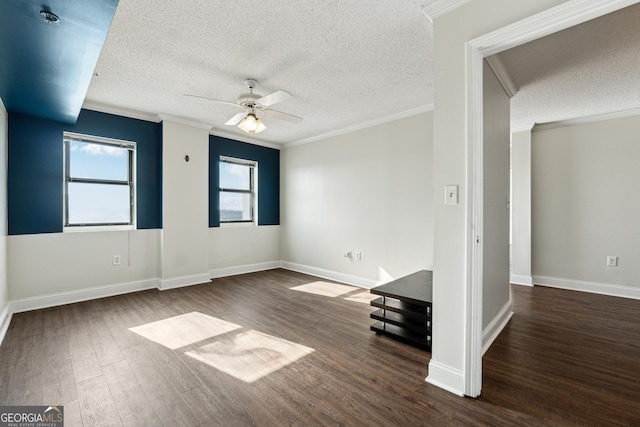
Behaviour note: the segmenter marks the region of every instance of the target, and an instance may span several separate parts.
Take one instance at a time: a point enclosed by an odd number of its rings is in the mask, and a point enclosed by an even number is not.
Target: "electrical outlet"
[[[362,261],[362,256],[361,252],[357,251],[355,253],[355,260],[358,261]]]
[[[121,256],[119,255],[114,255],[113,258],[113,265],[116,266],[122,265],[121,264]]]
[[[606,265],[610,267],[614,267],[618,266],[618,257],[616,256],[607,256],[607,261]]]

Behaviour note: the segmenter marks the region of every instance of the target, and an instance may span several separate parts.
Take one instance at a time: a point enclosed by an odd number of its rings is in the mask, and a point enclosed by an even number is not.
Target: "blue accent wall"
[[[63,132],[67,131],[97,136],[127,140],[136,142],[137,193],[137,229],[156,229],[162,227],[162,128],[161,124],[82,109],[75,124],[69,124],[18,113],[9,112],[8,135],[8,230],[11,235],[63,232],[63,158],[64,154]]]
[[[220,227],[219,212],[219,156],[225,156],[254,161],[258,162],[258,225],[280,225],[280,150],[250,144],[215,136],[209,137],[209,227]]]

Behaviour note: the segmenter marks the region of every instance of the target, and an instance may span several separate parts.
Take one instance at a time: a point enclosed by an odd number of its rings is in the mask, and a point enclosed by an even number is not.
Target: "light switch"
[[[445,187],[445,204],[448,205],[457,205],[458,203],[458,185],[448,185],[446,186]]]

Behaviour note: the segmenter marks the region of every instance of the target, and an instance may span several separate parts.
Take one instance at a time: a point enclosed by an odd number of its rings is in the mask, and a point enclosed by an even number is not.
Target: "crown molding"
[[[570,0],[492,32],[468,42],[474,48],[478,48],[484,58],[534,40],[577,25],[634,4],[639,0]]]
[[[631,109],[615,112],[570,119],[558,121],[536,124],[533,131],[540,131],[576,125],[585,124],[601,121],[611,120],[636,116],[640,116],[640,108]]]
[[[535,123],[529,123],[531,124],[527,124],[514,127],[511,127],[510,131],[512,132],[510,133],[515,133],[528,131],[532,131],[535,125]]]
[[[251,144],[280,150],[283,146],[280,144],[274,143],[262,140],[255,139],[250,136],[245,136],[230,132],[222,130],[218,128],[211,128],[209,134],[213,136],[221,137],[237,141]]]
[[[143,112],[136,110],[99,103],[89,101],[85,101],[82,106],[83,109],[110,114],[131,118],[158,123],[162,120],[159,115]]]
[[[380,118],[356,125],[346,127],[301,140],[283,144],[285,148],[297,146],[349,133],[387,123],[393,121],[398,120],[434,110],[433,104],[429,104],[427,105],[415,108]]]
[[[431,22],[435,19],[465,4],[471,0],[431,0],[426,2],[426,5],[422,9],[422,11],[425,15]]]
[[[160,121],[168,121],[179,124],[192,127],[203,130],[210,131],[212,127],[211,125],[193,120],[161,113],[157,116],[160,118]]]
[[[514,95],[518,92],[518,88],[509,73],[503,62],[498,54],[485,58],[485,60],[496,76],[501,85],[507,94],[509,98],[513,98]]]

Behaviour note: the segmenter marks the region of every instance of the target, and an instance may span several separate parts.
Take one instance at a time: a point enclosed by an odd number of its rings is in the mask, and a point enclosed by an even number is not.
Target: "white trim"
[[[301,145],[349,133],[387,123],[393,121],[432,111],[434,108],[433,104],[422,106],[383,117],[359,124],[338,129],[322,134],[301,140],[283,144],[283,146],[287,148]]]
[[[592,282],[569,279],[541,276],[534,276],[533,279],[535,285],[592,293],[640,300],[640,288],[622,285]]]
[[[426,382],[446,390],[459,396],[464,396],[464,384],[465,384],[463,372],[435,361],[432,359],[429,363],[428,372],[428,376],[425,380]]]
[[[281,264],[281,268],[306,274],[355,286],[367,289],[370,289],[378,285],[377,281],[361,277],[338,272],[305,265],[282,261]]]
[[[274,143],[269,142],[257,139],[249,135],[241,135],[231,132],[219,129],[220,128],[211,128],[209,134],[215,136],[230,139],[236,141],[245,142],[250,144],[272,148],[280,150],[282,148],[282,144]]]
[[[115,115],[124,117],[153,122],[157,123],[161,121],[160,117],[156,114],[147,113],[136,110],[113,106],[89,101],[85,101],[82,106],[83,109]]]
[[[535,123],[531,123],[531,124],[522,125],[514,127],[510,127],[512,128],[510,129],[512,134],[514,133],[532,131],[535,125]]]
[[[167,279],[159,279],[158,290],[165,290],[178,288],[208,283],[211,279],[209,273],[202,274],[198,274],[183,276],[176,277]]]
[[[484,239],[483,234],[483,167],[484,163],[483,152],[483,57],[479,49],[471,41],[465,44],[467,69],[466,76],[467,120],[467,133],[466,150],[467,154],[465,232],[467,262],[466,266],[465,313],[465,346],[464,351],[465,369],[464,374],[465,394],[471,397],[476,397],[480,395],[482,383],[482,364],[483,254]]]
[[[158,285],[158,278],[138,281],[86,289],[62,292],[34,297],[27,298],[11,301],[10,304],[12,313],[17,313],[85,301],[107,297],[156,288]]]
[[[422,11],[432,23],[434,19],[435,19],[465,4],[471,0],[429,0],[426,5],[422,9]]]
[[[610,113],[606,113],[578,118],[564,120],[552,122],[543,123],[535,125],[534,131],[540,131],[564,127],[576,125],[585,124],[602,121],[631,117],[640,115],[640,108],[637,108]]]
[[[495,317],[484,330],[482,339],[483,341],[482,354],[484,355],[494,341],[506,326],[513,315],[511,300],[509,300]]]
[[[511,274],[510,277],[510,283],[512,284],[528,286],[533,286],[533,277],[531,276],[521,275]]]
[[[465,366],[463,381],[465,394],[474,397],[480,394],[482,382],[482,364],[481,341],[478,333],[482,310],[482,276],[477,273],[481,272],[482,250],[482,230],[474,230],[474,224],[481,227],[482,197],[482,181],[477,178],[482,176],[482,162],[478,162],[483,148],[482,121],[483,102],[482,91],[482,60],[487,57],[553,33],[576,25],[633,4],[638,0],[571,0],[467,42],[466,47],[466,61],[467,161],[467,217],[466,225],[467,259],[466,266],[467,270],[465,322],[465,346],[464,350]],[[480,245],[476,246],[471,239],[477,235],[480,239]]]
[[[500,58],[499,54],[495,54],[486,58],[487,63],[494,73],[503,88],[507,94],[509,98],[513,98],[514,95],[518,92],[518,88],[513,80],[504,64]]]
[[[273,262],[268,262],[229,267],[214,269],[210,270],[210,278],[212,279],[231,276],[249,273],[251,273],[269,270],[276,269],[281,267],[281,261],[271,261]]]
[[[490,56],[520,45],[546,36],[551,34],[580,24],[587,21],[615,11],[634,4],[639,0],[569,0],[559,5],[528,17],[483,36],[476,38],[471,42],[485,57]]]
[[[86,143],[97,143],[109,145],[129,150],[136,150],[136,143],[135,141],[112,138],[104,137],[99,136],[90,134],[82,134],[74,132],[63,131],[63,140],[66,141]]]
[[[158,115],[161,121],[166,121],[191,127],[208,131],[209,132],[211,130],[212,126],[208,124],[189,119],[184,118],[170,115],[162,113]]]
[[[5,115],[9,114],[8,113],[4,104],[1,98],[0,99],[0,112],[1,112]]]
[[[8,330],[12,317],[12,313],[10,309],[10,303],[7,303],[3,309],[0,313],[0,345],[1,345]]]

